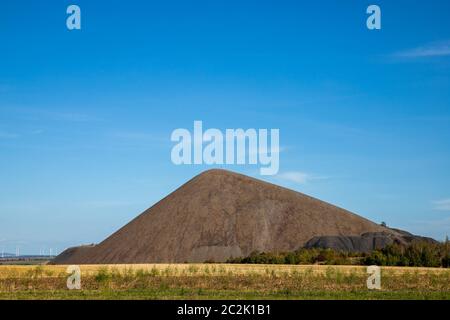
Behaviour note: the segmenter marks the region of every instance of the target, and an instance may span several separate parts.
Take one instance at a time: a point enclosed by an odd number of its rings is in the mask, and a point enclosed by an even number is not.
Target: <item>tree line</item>
[[[368,265],[391,266],[432,267],[442,267],[446,268],[450,267],[450,242],[447,237],[446,241],[439,243],[432,243],[424,241],[414,241],[408,245],[392,244],[385,247],[383,249],[375,250],[370,253],[364,253],[340,251],[327,248],[302,248],[292,252],[253,252],[247,257],[229,259],[226,263],[257,264],[315,264],[338,265]]]

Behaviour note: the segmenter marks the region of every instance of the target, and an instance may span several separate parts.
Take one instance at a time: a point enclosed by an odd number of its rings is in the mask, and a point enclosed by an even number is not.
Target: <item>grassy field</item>
[[[67,277],[66,266],[0,266],[0,299],[445,299],[450,300],[450,269],[387,267],[383,267],[381,273],[381,290],[368,290],[366,284],[367,276],[366,267],[356,266],[252,265],[218,264],[147,264],[143,265],[89,265],[81,266],[81,290],[68,290],[66,286]]]

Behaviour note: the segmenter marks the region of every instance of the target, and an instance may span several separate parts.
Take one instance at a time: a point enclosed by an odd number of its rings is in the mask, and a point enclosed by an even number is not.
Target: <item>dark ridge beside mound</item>
[[[147,210],[99,244],[93,247],[68,249],[55,259],[53,263],[66,264],[173,263],[214,261],[223,262],[232,257],[244,257],[255,251],[263,252],[292,251],[302,247],[316,237],[320,237],[314,242],[336,245],[346,248],[369,248],[368,242],[382,245],[388,240],[379,240],[379,236],[368,237],[363,234],[385,234],[389,237],[402,237],[398,232],[379,225],[348,211],[298,192],[242,175],[223,170],[209,170],[195,177]],[[357,240],[360,236],[365,240]],[[325,238],[331,236],[338,238]]]
[[[307,248],[328,248],[343,251],[368,253],[374,250],[378,250],[392,244],[407,245],[414,241],[423,241],[437,243],[434,239],[428,238],[413,235],[402,230],[392,229],[397,232],[397,234],[386,232],[371,232],[365,233],[359,236],[318,236],[314,237],[307,242],[304,247]]]
[[[431,243],[435,243],[436,244],[440,242],[434,239],[429,237],[425,237],[412,234],[406,231],[394,228],[389,228],[392,230],[400,234],[405,241],[409,243],[415,241],[422,241]]]

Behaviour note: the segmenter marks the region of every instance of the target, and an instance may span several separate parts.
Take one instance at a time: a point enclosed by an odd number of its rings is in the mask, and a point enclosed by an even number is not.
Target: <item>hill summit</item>
[[[253,252],[293,251],[304,246],[332,246],[336,243],[341,250],[363,247],[367,251],[393,241],[404,241],[400,232],[377,224],[348,211],[298,192],[229,171],[215,169],[206,171],[192,179],[151,207],[99,244],[68,249],[54,259],[53,264],[90,264],[203,262],[209,260],[220,262],[230,258],[246,256]],[[357,245],[358,239],[364,241],[364,245]]]

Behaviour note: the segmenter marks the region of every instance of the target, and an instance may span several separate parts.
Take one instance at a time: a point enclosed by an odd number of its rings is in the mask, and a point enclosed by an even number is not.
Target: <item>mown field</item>
[[[366,284],[367,278],[366,267],[360,266],[251,265],[221,264],[146,264],[144,265],[91,265],[81,266],[81,290],[68,290],[66,285],[69,274],[65,273],[67,266],[0,266],[0,299],[445,299],[450,300],[450,269],[399,267],[381,267],[381,290],[368,290]]]

